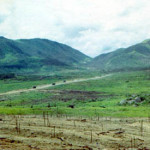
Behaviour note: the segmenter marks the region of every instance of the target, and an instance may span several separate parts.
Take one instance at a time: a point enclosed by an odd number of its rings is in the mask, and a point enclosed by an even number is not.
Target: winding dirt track
[[[111,75],[112,74],[107,74],[109,75],[99,76],[98,76],[90,78],[82,79],[84,78],[80,79],[69,80],[66,82],[56,82],[55,85],[50,84],[40,85],[35,88],[37,89],[30,88],[32,89],[23,89],[15,90],[3,93],[0,93],[0,96],[8,95],[13,94],[17,94],[23,92],[27,92],[34,91],[42,89],[46,89],[47,88],[56,86],[61,85],[74,83],[86,81],[93,80],[101,79],[107,77]]]

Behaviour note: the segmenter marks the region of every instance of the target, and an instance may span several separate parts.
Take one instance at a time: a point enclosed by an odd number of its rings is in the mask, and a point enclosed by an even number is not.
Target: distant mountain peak
[[[0,36],[0,39],[7,39],[3,36]]]
[[[64,68],[68,68],[73,69],[71,68],[79,66],[82,64],[86,62],[91,58],[89,57],[77,50],[72,48],[72,47],[53,41],[46,39],[35,38],[33,39],[22,39],[12,40],[1,37],[0,39],[4,39],[0,41],[0,72],[15,72],[19,71],[20,72],[24,71],[25,72],[28,70],[32,72],[39,72],[44,70],[44,71],[48,72],[58,70],[60,70]]]
[[[94,58],[89,64],[89,66],[94,67],[101,70],[113,71],[118,70],[124,70],[145,69],[150,68],[150,39],[148,39],[142,42],[131,46],[127,48],[124,48],[118,49],[112,52],[104,54],[102,54]]]
[[[142,42],[142,43],[146,43],[150,42],[150,39],[147,39]]]

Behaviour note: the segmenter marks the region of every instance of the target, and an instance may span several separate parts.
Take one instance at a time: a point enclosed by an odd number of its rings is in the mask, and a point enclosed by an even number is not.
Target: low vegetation
[[[86,81],[82,82],[70,83],[68,85],[69,80],[75,80],[77,77],[86,78],[103,75],[98,72],[87,73],[86,71],[76,72],[69,72],[72,74],[62,74],[50,76],[15,76],[14,78],[4,79],[0,81],[1,85],[0,108],[0,148],[13,150],[18,149],[42,149],[40,150],[49,149],[83,149],[87,150],[98,149],[142,149],[140,150],[150,149],[149,139],[150,109],[150,70],[145,71],[131,72],[112,73],[104,78],[100,79]],[[4,94],[4,92],[21,89],[33,89],[34,86],[46,84],[56,83],[54,85],[45,89],[34,88],[35,89],[24,92],[19,92],[15,94]],[[135,103],[128,103],[134,99]],[[127,103],[121,104],[122,101],[126,101]],[[59,82],[64,83],[60,85],[57,84]]]
[[[129,117],[148,117],[150,110],[149,106],[150,76],[150,71],[140,71],[138,72],[130,72],[115,73],[110,76],[101,79],[82,82],[67,84],[67,80],[63,85],[57,85],[53,86],[48,89],[36,90],[31,92],[25,93],[27,92],[22,92],[16,95],[11,94],[0,97],[0,108],[1,106],[0,113],[3,114],[11,114],[13,111],[13,114],[42,114],[43,109],[47,109],[50,113],[55,114],[59,113],[60,114],[67,114],[81,116],[79,115],[86,116],[105,116],[124,117],[128,116]],[[21,85],[25,85],[21,88],[30,88],[34,85],[51,83],[66,79],[65,77],[60,77],[56,79],[58,80],[46,78],[40,81],[24,81],[19,84]],[[130,95],[138,95],[146,99],[142,102],[138,103],[138,105],[128,104],[124,105],[120,105],[121,101],[130,97]],[[20,86],[16,82],[20,80],[16,80],[14,85],[12,80],[11,81],[9,87],[13,86],[14,89],[16,89]],[[6,85],[2,84],[2,87],[5,86],[4,88],[5,90]],[[8,80],[0,82],[10,82]],[[73,108],[68,106],[73,106]]]

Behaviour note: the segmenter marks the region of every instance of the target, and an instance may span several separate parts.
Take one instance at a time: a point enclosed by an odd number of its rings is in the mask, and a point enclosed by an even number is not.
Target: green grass
[[[145,72],[143,71],[139,72],[119,73],[111,74],[113,75],[99,80],[93,80],[85,82],[68,84],[64,85],[57,86],[52,89],[70,90],[72,89],[77,90],[93,91],[104,92],[111,94],[119,95],[123,95],[137,93],[137,94],[142,93],[146,93],[150,91],[150,72]]]
[[[106,116],[110,117],[149,117],[150,115],[150,107],[147,106],[137,107],[128,106],[128,107],[121,106],[113,107],[112,106],[107,108],[93,107],[78,107],[74,109],[63,107],[59,106],[61,107],[53,107],[49,109],[45,109],[45,107],[28,108],[16,107],[12,108],[0,107],[0,114],[8,114],[6,115],[18,114],[22,115],[27,114],[41,114],[45,111],[48,111],[50,115],[51,114],[56,115],[60,114],[63,115],[77,116],[98,117],[98,116],[102,117]]]
[[[93,72],[89,73],[85,70],[75,70],[71,71],[71,70],[68,72],[64,72],[66,71],[55,73],[52,75],[47,76],[41,75],[42,76],[37,75],[31,76],[32,75],[26,76],[17,76],[16,78],[12,79],[0,80],[0,93],[2,93],[14,90],[23,89],[27,89],[31,88],[35,85],[52,84],[50,83],[66,80],[70,80],[78,78],[86,78],[95,76],[100,75],[102,75],[102,73],[98,72]]]
[[[0,80],[0,86],[1,84],[0,93],[7,92],[12,90],[25,89],[31,88],[35,85],[50,84],[56,81],[57,80],[52,79],[54,80],[47,79],[43,79],[45,80],[35,81],[25,81],[11,80],[5,80],[7,81]]]
[[[33,91],[31,92],[23,93],[16,95],[11,95],[5,96],[5,99],[7,99],[6,101],[2,101],[0,104],[0,106],[9,107],[21,106],[22,107],[32,107],[30,106],[37,104],[35,105],[39,105],[42,106],[43,104],[43,100],[45,99],[49,99],[49,96],[53,94],[49,93],[46,93]],[[44,106],[46,106],[45,104]]]
[[[57,99],[52,99],[52,96],[55,96],[55,93],[51,92],[42,92],[34,91],[27,93],[23,93],[16,95],[10,95],[6,97],[7,101],[0,101],[0,114],[42,114],[42,112],[46,110],[53,114],[63,114],[83,116],[95,116],[93,117],[101,116],[124,117],[148,117],[150,114],[150,107],[149,101],[139,105],[138,107],[130,106],[132,105],[122,106],[118,105],[121,100],[126,98],[130,95],[135,94],[143,95],[150,94],[150,71],[139,71],[137,72],[129,72],[115,73],[108,77],[101,79],[97,80],[93,80],[85,82],[75,83],[51,87],[50,90],[75,90],[88,91],[92,91],[103,92],[98,96],[101,97],[96,100],[89,99],[85,100],[76,99],[76,96],[72,96],[71,100],[65,102]],[[44,79],[44,81],[25,81],[25,83],[29,83],[24,87],[30,86],[34,83],[38,84],[51,81]],[[16,87],[13,84],[14,81],[16,85],[16,81],[10,80],[8,83],[14,87],[9,87],[10,89]],[[74,103],[76,108],[72,109],[67,106]],[[8,86],[2,84],[3,88]],[[100,96],[105,95],[104,98]],[[51,107],[48,108],[49,103]],[[66,98],[69,95],[65,95]],[[19,85],[22,86],[22,83]],[[0,81],[3,82],[5,81]],[[18,89],[18,84],[17,87]]]

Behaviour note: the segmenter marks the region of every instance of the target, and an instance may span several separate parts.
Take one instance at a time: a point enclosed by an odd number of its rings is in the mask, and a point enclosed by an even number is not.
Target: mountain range
[[[26,39],[12,40],[2,37],[0,37],[0,72],[31,72],[48,71],[54,71],[66,68],[72,68],[76,67],[81,64],[83,64],[90,60],[90,58],[79,51],[68,46],[57,42],[44,39],[34,38],[36,39]]]
[[[146,40],[140,43],[131,46],[127,48],[121,48],[109,53],[99,55],[93,59],[77,50],[69,46],[53,41],[46,39],[35,38],[33,39],[22,39],[14,40],[8,39],[4,37],[0,37],[0,73],[27,73],[48,72],[52,72],[61,70],[66,69],[74,69],[83,67],[84,68],[93,68],[97,70],[112,71],[133,70],[150,68],[150,40]]]
[[[135,45],[133,45],[127,48],[121,48],[109,53],[98,55],[100,56],[95,57],[92,61],[88,63],[88,66],[93,67],[100,70],[111,71],[131,70],[144,69],[150,68],[150,40],[146,40],[142,42]]]

